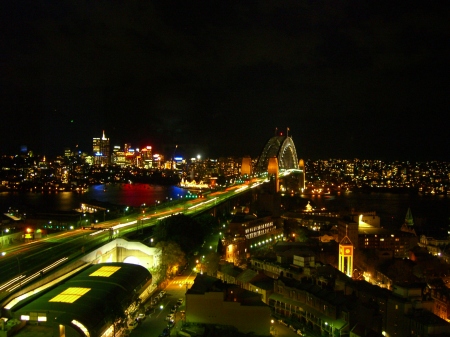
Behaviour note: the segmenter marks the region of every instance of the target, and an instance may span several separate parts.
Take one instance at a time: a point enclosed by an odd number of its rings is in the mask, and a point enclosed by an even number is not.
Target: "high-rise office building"
[[[106,165],[110,164],[110,139],[105,137],[105,133],[103,130],[103,134],[101,138],[93,138],[93,147],[94,161],[94,165]]]
[[[141,167],[147,168],[147,169],[152,167],[153,166],[152,148],[151,146],[147,146],[141,150]]]

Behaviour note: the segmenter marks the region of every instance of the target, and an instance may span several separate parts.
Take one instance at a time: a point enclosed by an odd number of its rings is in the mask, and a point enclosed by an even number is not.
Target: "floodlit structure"
[[[282,171],[292,169],[298,169],[299,160],[298,160],[295,146],[292,137],[286,136],[274,136],[267,142],[264,148],[256,165],[255,170],[256,173],[266,172],[268,168],[269,164],[269,160],[274,157],[277,159],[278,163],[279,170]]]
[[[284,194],[300,194],[305,188],[305,172],[304,161],[298,159],[296,149],[292,137],[279,135],[276,135],[268,140],[255,166],[254,174],[258,175],[267,173],[273,180],[275,184],[274,188],[275,192],[280,192]]]
[[[80,337],[107,336],[114,332],[114,323],[118,323],[122,317],[126,320],[126,313],[132,312],[139,302],[139,294],[148,288],[152,281],[151,273],[142,266],[124,263],[103,263],[90,266],[58,286],[51,288],[46,292],[38,297],[18,304],[11,309],[13,317],[29,324],[34,325],[38,324],[47,328],[53,336]]]
[[[345,236],[341,241],[339,244],[339,264],[338,269],[345,274],[350,277],[352,277],[353,269],[353,253],[354,247],[351,241],[347,235],[345,235]]]

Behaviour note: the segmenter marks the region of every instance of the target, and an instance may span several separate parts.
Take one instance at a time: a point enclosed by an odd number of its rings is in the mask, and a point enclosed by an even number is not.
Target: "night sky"
[[[171,153],[177,144],[176,154],[187,157],[199,154],[203,157],[258,155],[275,130],[284,131],[289,127],[300,159],[345,158],[396,160],[449,160],[449,119],[450,1],[242,1],[75,1],[13,0],[0,3],[0,110],[0,154],[18,153],[23,144],[36,153],[51,155],[62,154],[66,146],[92,152],[92,137],[100,137],[103,129],[113,145],[122,145],[127,142],[136,147],[152,145],[157,152]]]

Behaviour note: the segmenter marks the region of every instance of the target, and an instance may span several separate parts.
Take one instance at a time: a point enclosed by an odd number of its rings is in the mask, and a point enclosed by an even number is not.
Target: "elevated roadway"
[[[185,201],[181,203],[167,205],[163,204],[156,208],[147,209],[146,214],[136,214],[105,222],[87,229],[79,229],[55,234],[39,240],[11,247],[2,252],[0,258],[1,265],[0,282],[0,300],[7,298],[14,293],[19,292],[37,279],[44,279],[58,268],[76,260],[83,254],[114,239],[154,225],[163,218],[180,213],[192,216],[205,212],[218,205],[228,200],[238,196],[265,182],[265,178],[255,178],[245,184],[233,186],[222,191],[210,193],[204,198]]]

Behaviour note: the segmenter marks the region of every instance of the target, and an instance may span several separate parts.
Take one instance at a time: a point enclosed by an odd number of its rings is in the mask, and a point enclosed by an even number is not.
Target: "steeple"
[[[412,209],[408,208],[405,218],[405,224],[409,227],[413,227],[414,223],[414,222],[411,210]]]
[[[403,225],[402,225],[400,230],[404,232],[407,232],[417,235],[414,228],[414,222],[411,210],[412,209],[408,208]]]

